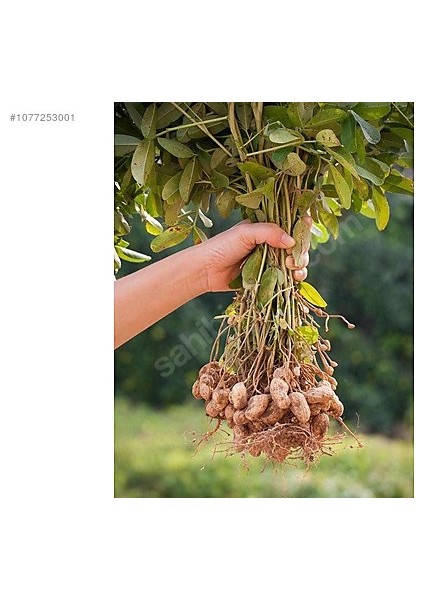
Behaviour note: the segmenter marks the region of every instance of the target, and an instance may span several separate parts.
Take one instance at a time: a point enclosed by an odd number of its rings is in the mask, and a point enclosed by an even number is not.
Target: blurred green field
[[[238,455],[227,457],[219,453],[213,455],[213,443],[203,444],[197,453],[194,452],[193,431],[200,435],[208,429],[208,421],[203,414],[201,405],[193,401],[158,411],[144,405],[136,406],[118,397],[115,403],[115,497],[172,497],[176,498],[227,497],[273,497],[378,498],[413,497],[413,440],[391,439],[377,435],[360,436],[366,448],[357,450],[354,440],[349,439],[334,447],[335,455],[322,457],[318,464],[306,469],[303,463],[290,464],[276,469],[268,466],[264,469],[264,460],[250,458],[243,462]]]

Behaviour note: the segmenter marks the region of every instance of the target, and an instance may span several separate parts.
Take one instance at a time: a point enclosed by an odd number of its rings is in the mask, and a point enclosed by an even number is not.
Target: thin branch
[[[226,154],[232,158],[231,152],[216,139],[202,123],[202,121],[197,121],[193,118],[177,104],[173,102],[171,102],[179,111],[187,117],[190,121],[198,126],[200,130],[207,134],[221,149],[223,149]]]

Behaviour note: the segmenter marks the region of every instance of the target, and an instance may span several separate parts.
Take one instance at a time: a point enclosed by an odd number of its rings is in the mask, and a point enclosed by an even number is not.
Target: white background
[[[6,599],[189,598],[268,598],[274,594],[289,598],[414,598],[421,587],[418,557],[413,543],[422,537],[421,425],[416,428],[416,499],[204,499],[118,500],[113,498],[113,285],[112,268],[113,101],[209,100],[416,100],[417,123],[422,120],[418,90],[422,69],[417,54],[422,35],[410,3],[380,2],[216,2],[210,3],[144,2],[60,4],[53,2],[12,2],[2,9],[2,83],[0,119],[1,171],[1,330],[0,503],[1,596]],[[75,123],[10,123],[10,113],[74,112]],[[421,140],[418,133],[416,147],[416,223],[421,223]],[[422,421],[421,396],[417,390],[415,422]],[[416,340],[423,337],[418,314]],[[417,227],[418,258],[422,250]]]

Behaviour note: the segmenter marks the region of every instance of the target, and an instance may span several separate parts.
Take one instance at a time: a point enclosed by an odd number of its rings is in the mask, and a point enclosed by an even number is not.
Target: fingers
[[[293,270],[293,278],[297,281],[302,281],[306,279],[307,277],[307,270],[306,266],[305,268]]]
[[[234,228],[240,236],[242,242],[249,251],[259,244],[266,243],[277,248],[289,248],[295,245],[295,240],[274,223],[250,223],[244,222]]]
[[[297,281],[303,281],[307,276],[307,266],[309,263],[309,253],[307,252],[302,256],[299,262],[301,264],[296,264],[290,249],[295,245],[295,240],[275,224],[267,223],[250,223],[242,222],[239,226],[239,233],[242,234],[243,241],[251,250],[257,245],[265,242],[274,247],[286,248],[288,255],[285,262],[287,267],[293,271],[293,278]],[[309,226],[312,222],[311,216],[302,217]]]
[[[292,254],[291,249],[286,251],[288,255],[286,258],[285,263],[287,268],[293,271],[293,278],[297,281],[303,281],[307,276],[307,270],[306,268],[309,263],[309,252],[305,252],[296,263]],[[304,221],[310,228],[312,224],[312,219],[310,215],[305,215],[303,218]]]
[[[310,215],[306,215],[302,217],[303,221],[311,228],[312,224],[312,217]]]
[[[292,255],[287,256],[285,262],[287,268],[291,270],[302,268],[306,267],[309,263],[309,253],[307,252],[303,254],[297,264],[296,264]]]

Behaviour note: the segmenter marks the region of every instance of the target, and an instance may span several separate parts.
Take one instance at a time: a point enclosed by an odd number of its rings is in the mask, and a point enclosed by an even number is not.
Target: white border
[[[68,6],[59,12],[55,3],[14,3],[3,18],[7,30],[1,42],[5,62],[1,105],[2,225],[2,381],[1,385],[2,545],[5,555],[2,582],[6,598],[53,598],[136,597],[144,591],[154,598],[212,596],[268,597],[273,592],[325,598],[331,593],[350,598],[415,596],[419,571],[413,543],[422,521],[422,479],[416,470],[416,500],[285,499],[281,500],[113,500],[113,398],[111,228],[113,101],[208,97],[214,99],[384,99],[415,100],[419,125],[421,112],[415,67],[421,34],[418,16],[394,2],[357,2],[352,6],[333,1],[289,6],[278,2],[246,3],[217,1],[214,5],[163,3],[153,7],[138,3]],[[78,116],[74,126],[32,126],[8,122],[10,112],[73,112]],[[417,425],[416,460],[421,465],[422,446]],[[423,235],[417,229],[416,256],[421,257]],[[416,398],[416,423],[422,422],[421,398]],[[415,222],[422,223],[422,202],[417,201]],[[420,165],[420,136],[418,132],[416,165]],[[418,313],[416,339],[423,338]],[[422,174],[416,169],[419,200]]]

